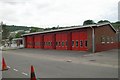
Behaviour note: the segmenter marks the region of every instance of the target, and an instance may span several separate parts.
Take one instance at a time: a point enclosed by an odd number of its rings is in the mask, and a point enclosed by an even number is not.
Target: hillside
[[[5,24],[1,27],[6,27],[6,29],[7,29],[11,32],[19,30],[22,30],[27,31],[31,29],[31,28],[38,29],[40,30],[38,31],[43,30],[43,28],[33,27],[22,26],[10,25],[5,25]]]
[[[115,29],[116,29],[120,28],[120,23],[111,23]]]
[[[45,29],[36,27],[31,27],[23,26],[9,25],[5,25],[4,23],[3,27],[7,27],[5,28],[7,29],[11,32],[19,30],[22,30],[27,31],[34,28],[35,29],[37,29],[38,31],[42,31],[45,30],[43,31],[50,30],[58,29],[58,27],[46,28]],[[112,26],[116,28],[114,29],[118,29],[119,26],[120,28],[120,22],[117,22],[113,23],[110,24],[114,25]],[[59,29],[64,28],[68,28],[66,27],[59,27]]]

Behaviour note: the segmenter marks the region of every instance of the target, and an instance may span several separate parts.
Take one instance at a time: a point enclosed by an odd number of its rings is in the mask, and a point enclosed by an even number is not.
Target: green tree
[[[110,23],[110,21],[106,20],[101,20],[97,22],[99,23],[103,23],[107,22]]]
[[[10,33],[8,29],[7,30],[6,25],[2,25],[2,39],[7,39]]]
[[[114,28],[119,29],[120,29],[120,21],[118,21],[114,23],[110,23],[112,24]]]
[[[36,32],[36,29],[32,28],[30,31],[30,33],[35,32]]]
[[[97,24],[92,20],[85,20],[83,23],[83,25],[95,24]]]
[[[58,28],[57,27],[53,27],[50,29],[54,30]]]
[[[15,36],[15,38],[21,38],[21,33],[19,31]]]
[[[120,24],[120,21],[118,21],[114,23],[119,24]]]
[[[45,28],[44,31],[51,30],[51,28]]]
[[[43,28],[31,27],[30,29],[30,33],[43,31]]]

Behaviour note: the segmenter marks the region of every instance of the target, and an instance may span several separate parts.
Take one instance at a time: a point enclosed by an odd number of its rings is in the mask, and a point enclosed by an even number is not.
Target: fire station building
[[[116,37],[117,37],[116,35],[117,33],[113,26],[109,23],[102,23],[100,24],[95,24],[83,26],[78,26],[72,27],[61,29],[47,31],[39,32],[32,33],[26,34],[23,35],[24,40],[24,44],[25,48],[33,48],[44,49],[48,49],[65,50],[71,50],[84,51],[95,52],[108,50],[113,49],[118,47],[118,43]]]

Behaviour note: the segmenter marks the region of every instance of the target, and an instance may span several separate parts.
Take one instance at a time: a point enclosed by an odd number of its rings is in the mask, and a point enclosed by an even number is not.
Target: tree
[[[37,28],[33,28],[33,26],[30,30],[30,33],[37,32],[40,30]]]
[[[51,28],[45,28],[44,31],[51,30]]]
[[[57,27],[53,27],[50,29],[54,30],[58,28]]]
[[[21,33],[19,31],[15,36],[15,38],[21,38]]]
[[[95,24],[97,24],[92,20],[85,20],[83,23],[83,25]]]
[[[10,37],[8,38],[10,43],[9,46],[11,46],[13,37],[12,36],[8,36]]]
[[[120,24],[120,21],[118,21],[114,23],[119,24]]]
[[[110,23],[110,21],[106,20],[101,20],[97,22],[99,23],[103,23],[107,22]]]
[[[2,25],[2,39],[7,39],[10,33],[8,29],[7,30],[6,25]]]
[[[9,41],[11,42],[13,38],[12,36],[9,36]]]

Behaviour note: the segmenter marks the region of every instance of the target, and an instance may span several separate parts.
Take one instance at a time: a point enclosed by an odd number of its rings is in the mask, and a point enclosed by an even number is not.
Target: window
[[[50,47],[52,44],[51,40],[49,43]]]
[[[41,42],[41,47],[43,45],[44,47],[45,43],[43,42]]]
[[[58,46],[58,42],[56,42],[56,46]]]
[[[62,46],[64,46],[64,42],[62,42]]]
[[[39,42],[40,47],[41,46],[41,42]]]
[[[50,44],[48,41],[47,43],[48,47]]]
[[[101,42],[102,44],[105,43],[105,37],[101,37]]]
[[[66,46],[68,46],[68,43],[66,39]]]
[[[40,42],[40,46],[44,45],[44,42]]]
[[[116,42],[120,41],[120,36],[119,38],[120,34],[119,36],[116,36],[112,39],[114,39],[114,42]]]
[[[76,47],[78,47],[78,40],[76,40]]]
[[[74,47],[74,40],[72,40],[72,47]]]
[[[109,43],[110,43],[110,40],[109,35],[106,39],[106,42]]]
[[[59,45],[60,47],[60,43],[59,41]]]
[[[85,42],[85,46],[87,47],[87,39]]]
[[[46,43],[48,44],[46,45],[51,46],[52,44],[52,42],[50,41]]]
[[[48,43],[44,42],[45,45]]]
[[[29,45],[32,45],[32,42],[29,42]]]
[[[37,46],[37,42],[35,42],[34,45]]]
[[[59,46],[59,42],[57,42],[57,46]]]
[[[48,42],[48,46],[50,46],[50,42]]]
[[[48,46],[48,42],[46,42],[47,47]]]
[[[83,41],[81,39],[80,41],[80,47],[84,46],[83,45]]]
[[[114,40],[112,36],[111,39],[111,43],[114,43]]]
[[[41,44],[39,42],[35,42],[35,46],[39,46]]]

